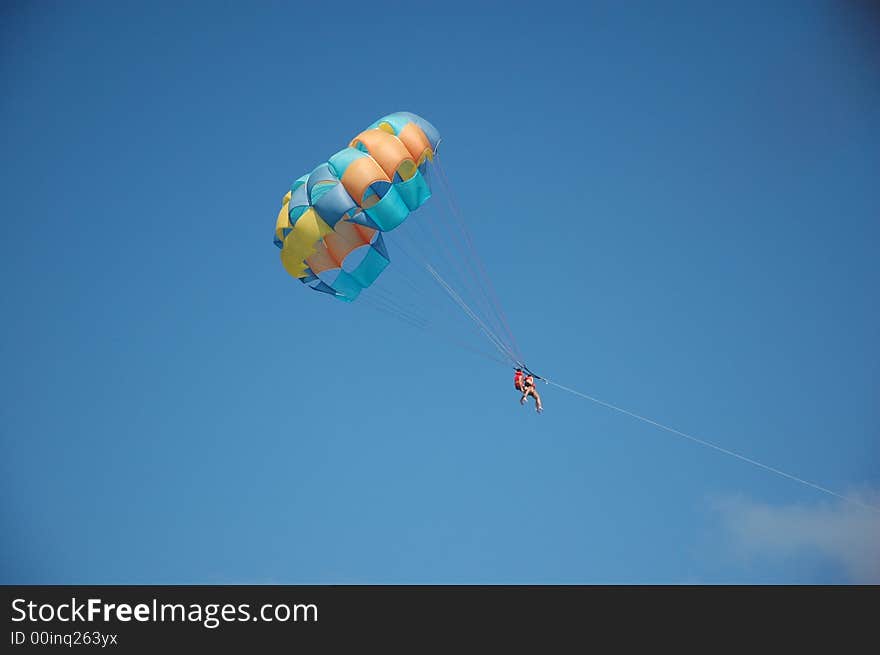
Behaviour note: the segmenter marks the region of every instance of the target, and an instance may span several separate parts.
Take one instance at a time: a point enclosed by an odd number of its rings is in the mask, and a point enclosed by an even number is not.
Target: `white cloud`
[[[880,584],[880,513],[842,500],[814,506],[774,506],[742,499],[728,499],[716,504],[726,526],[744,555],[766,555],[787,556],[806,551],[818,552],[842,566],[851,584]],[[880,507],[880,492],[869,491],[850,495],[854,500],[875,507]]]

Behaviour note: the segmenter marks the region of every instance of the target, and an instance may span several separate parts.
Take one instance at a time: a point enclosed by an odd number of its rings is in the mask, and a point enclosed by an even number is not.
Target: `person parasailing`
[[[524,373],[522,368],[518,367],[515,369],[514,382],[514,386],[517,391],[522,392],[523,390],[523,383]]]
[[[535,384],[535,379],[543,379],[534,374],[526,368],[522,367],[515,368],[514,384],[516,389],[521,392],[520,404],[525,405],[529,396],[535,398],[535,407],[537,413],[541,413],[543,409],[541,398],[536,389]]]

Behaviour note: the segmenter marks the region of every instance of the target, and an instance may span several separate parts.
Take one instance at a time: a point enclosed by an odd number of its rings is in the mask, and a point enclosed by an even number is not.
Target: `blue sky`
[[[651,3],[637,8],[614,3],[335,3],[332,10],[310,3],[5,3],[0,30],[3,234],[0,583],[698,583],[821,584],[878,582],[879,515],[545,385],[543,416],[519,406],[507,369],[437,337],[462,336],[470,348],[492,351],[447,298],[423,279],[409,297],[433,328],[415,329],[361,302],[347,305],[308,290],[285,274],[271,239],[278,207],[288,186],[384,114],[404,110],[423,115],[441,131],[443,168],[520,347],[533,369],[561,383],[832,490],[880,507],[880,309],[876,295],[880,277],[880,55],[877,16],[857,2]],[[391,234],[392,265],[376,286],[402,299],[416,264],[401,255]],[[448,221],[439,193],[405,225],[426,250],[439,247],[415,221]],[[448,266],[449,280],[466,285],[468,277]]]

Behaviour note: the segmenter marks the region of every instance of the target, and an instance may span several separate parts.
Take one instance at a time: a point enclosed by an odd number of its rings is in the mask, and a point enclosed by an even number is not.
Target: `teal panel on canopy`
[[[395,183],[394,187],[398,192],[409,210],[412,211],[418,208],[431,197],[431,190],[426,180],[418,170],[413,177],[406,181]]]
[[[409,213],[409,209],[403,199],[394,186],[392,186],[381,200],[371,207],[364,210],[367,215],[372,219],[381,231],[388,231],[392,230],[401,224],[406,218]]]
[[[348,273],[340,270],[338,276],[331,286],[335,291],[343,296],[339,299],[350,302],[356,299],[363,288],[353,276]]]
[[[351,276],[364,288],[370,286],[379,276],[382,272],[389,264],[389,260],[384,257],[375,249],[370,247],[366,255],[360,264],[351,272]]]

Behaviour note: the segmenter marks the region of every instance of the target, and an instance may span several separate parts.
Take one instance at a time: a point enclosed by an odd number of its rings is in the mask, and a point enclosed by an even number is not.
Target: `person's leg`
[[[530,395],[534,397],[535,399],[536,410],[539,411],[542,409],[540,397],[535,387],[530,387]]]

